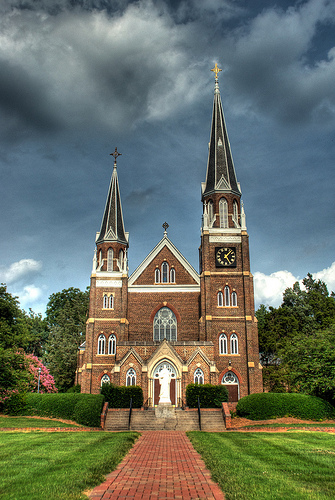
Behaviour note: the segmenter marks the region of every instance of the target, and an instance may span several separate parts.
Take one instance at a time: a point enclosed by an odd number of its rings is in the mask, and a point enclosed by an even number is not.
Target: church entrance
[[[177,406],[177,371],[174,365],[170,362],[166,360],[162,360],[154,369],[153,374],[153,398],[154,406],[157,406],[159,402],[160,388],[161,389],[159,375],[165,366],[170,373],[170,399],[172,405]]]
[[[227,388],[228,392],[228,402],[237,402],[239,399],[239,384],[238,377],[231,371],[227,371],[229,372],[225,373],[222,379],[221,383]]]

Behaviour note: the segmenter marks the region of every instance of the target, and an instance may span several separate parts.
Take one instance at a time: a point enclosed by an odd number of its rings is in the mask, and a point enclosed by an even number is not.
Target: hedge
[[[186,396],[187,406],[193,408],[198,406],[198,396],[200,401],[200,406],[203,408],[220,408],[223,402],[228,401],[228,392],[226,388],[222,385],[200,384],[189,384],[186,388]]]
[[[129,408],[130,404],[130,400],[132,397],[132,408],[139,408],[143,406],[143,392],[141,387],[137,386],[117,386],[112,384],[106,383],[101,387],[101,393],[109,403],[109,407],[114,408]]]
[[[27,393],[24,398],[25,402],[25,406],[20,412],[21,415],[35,415],[72,420],[82,425],[93,427],[99,427],[101,414],[103,405],[105,399],[103,395],[99,394],[58,393],[49,393],[43,394],[31,393]]]
[[[319,420],[335,418],[335,408],[324,400],[316,397],[297,393],[260,393],[247,396],[239,400],[236,409],[237,415],[243,417],[253,420],[262,420],[280,417],[293,417],[303,419]]]

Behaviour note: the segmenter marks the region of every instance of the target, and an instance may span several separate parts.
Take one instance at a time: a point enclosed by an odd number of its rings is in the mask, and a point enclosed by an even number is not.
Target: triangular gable
[[[128,284],[132,286],[150,264],[159,254],[164,248],[164,247],[168,248],[173,255],[183,267],[195,282],[196,284],[200,285],[200,280],[199,275],[191,265],[181,253],[175,246],[168,238],[167,236],[164,236],[160,242],[156,246],[137,268],[132,274],[129,278]]]
[[[209,366],[210,366],[213,364],[205,354],[200,348],[201,347],[197,347],[188,360],[186,364],[188,365],[192,364],[191,363],[198,354],[202,357],[205,363]]]
[[[140,365],[142,365],[144,364],[143,360],[139,354],[137,353],[133,347],[131,347],[131,348],[124,356],[120,361],[118,364],[121,366],[125,363],[128,358],[132,355],[136,358]]]

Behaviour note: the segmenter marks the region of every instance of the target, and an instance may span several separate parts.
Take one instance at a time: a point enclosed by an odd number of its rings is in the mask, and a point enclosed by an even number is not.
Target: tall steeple
[[[211,132],[208,157],[206,181],[202,186],[203,194],[202,192],[203,199],[208,196],[216,192],[225,193],[231,193],[241,197],[240,189],[237,181],[225,122],[218,82],[218,72],[222,70],[216,66],[211,71],[215,72],[215,84],[213,110]]]
[[[121,200],[117,172],[117,157],[121,155],[115,147],[115,151],[110,155],[114,156],[114,166],[110,184],[105,208],[99,235],[95,243],[99,244],[105,242],[117,242],[128,246],[128,242],[127,233],[125,233],[122,211]]]

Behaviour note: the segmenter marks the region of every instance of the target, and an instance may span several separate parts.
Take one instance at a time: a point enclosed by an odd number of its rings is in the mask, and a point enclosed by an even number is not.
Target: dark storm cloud
[[[53,132],[59,128],[60,122],[56,114],[52,109],[52,103],[50,102],[46,87],[41,81],[28,74],[22,67],[12,64],[8,61],[0,59],[0,107],[2,116],[0,121],[2,132],[9,141],[13,141],[18,140],[18,134],[24,132],[24,128],[28,126],[41,131]]]
[[[314,38],[323,25],[335,24],[335,4],[326,0],[312,0],[284,10],[273,8],[265,10],[246,25],[238,29],[228,37],[229,43],[225,51],[226,77],[239,101],[237,105],[242,112],[259,111],[285,123],[304,123],[315,119],[320,122],[334,117],[335,101],[335,55],[334,38],[329,41],[328,52],[325,58],[310,60],[309,55]]]

